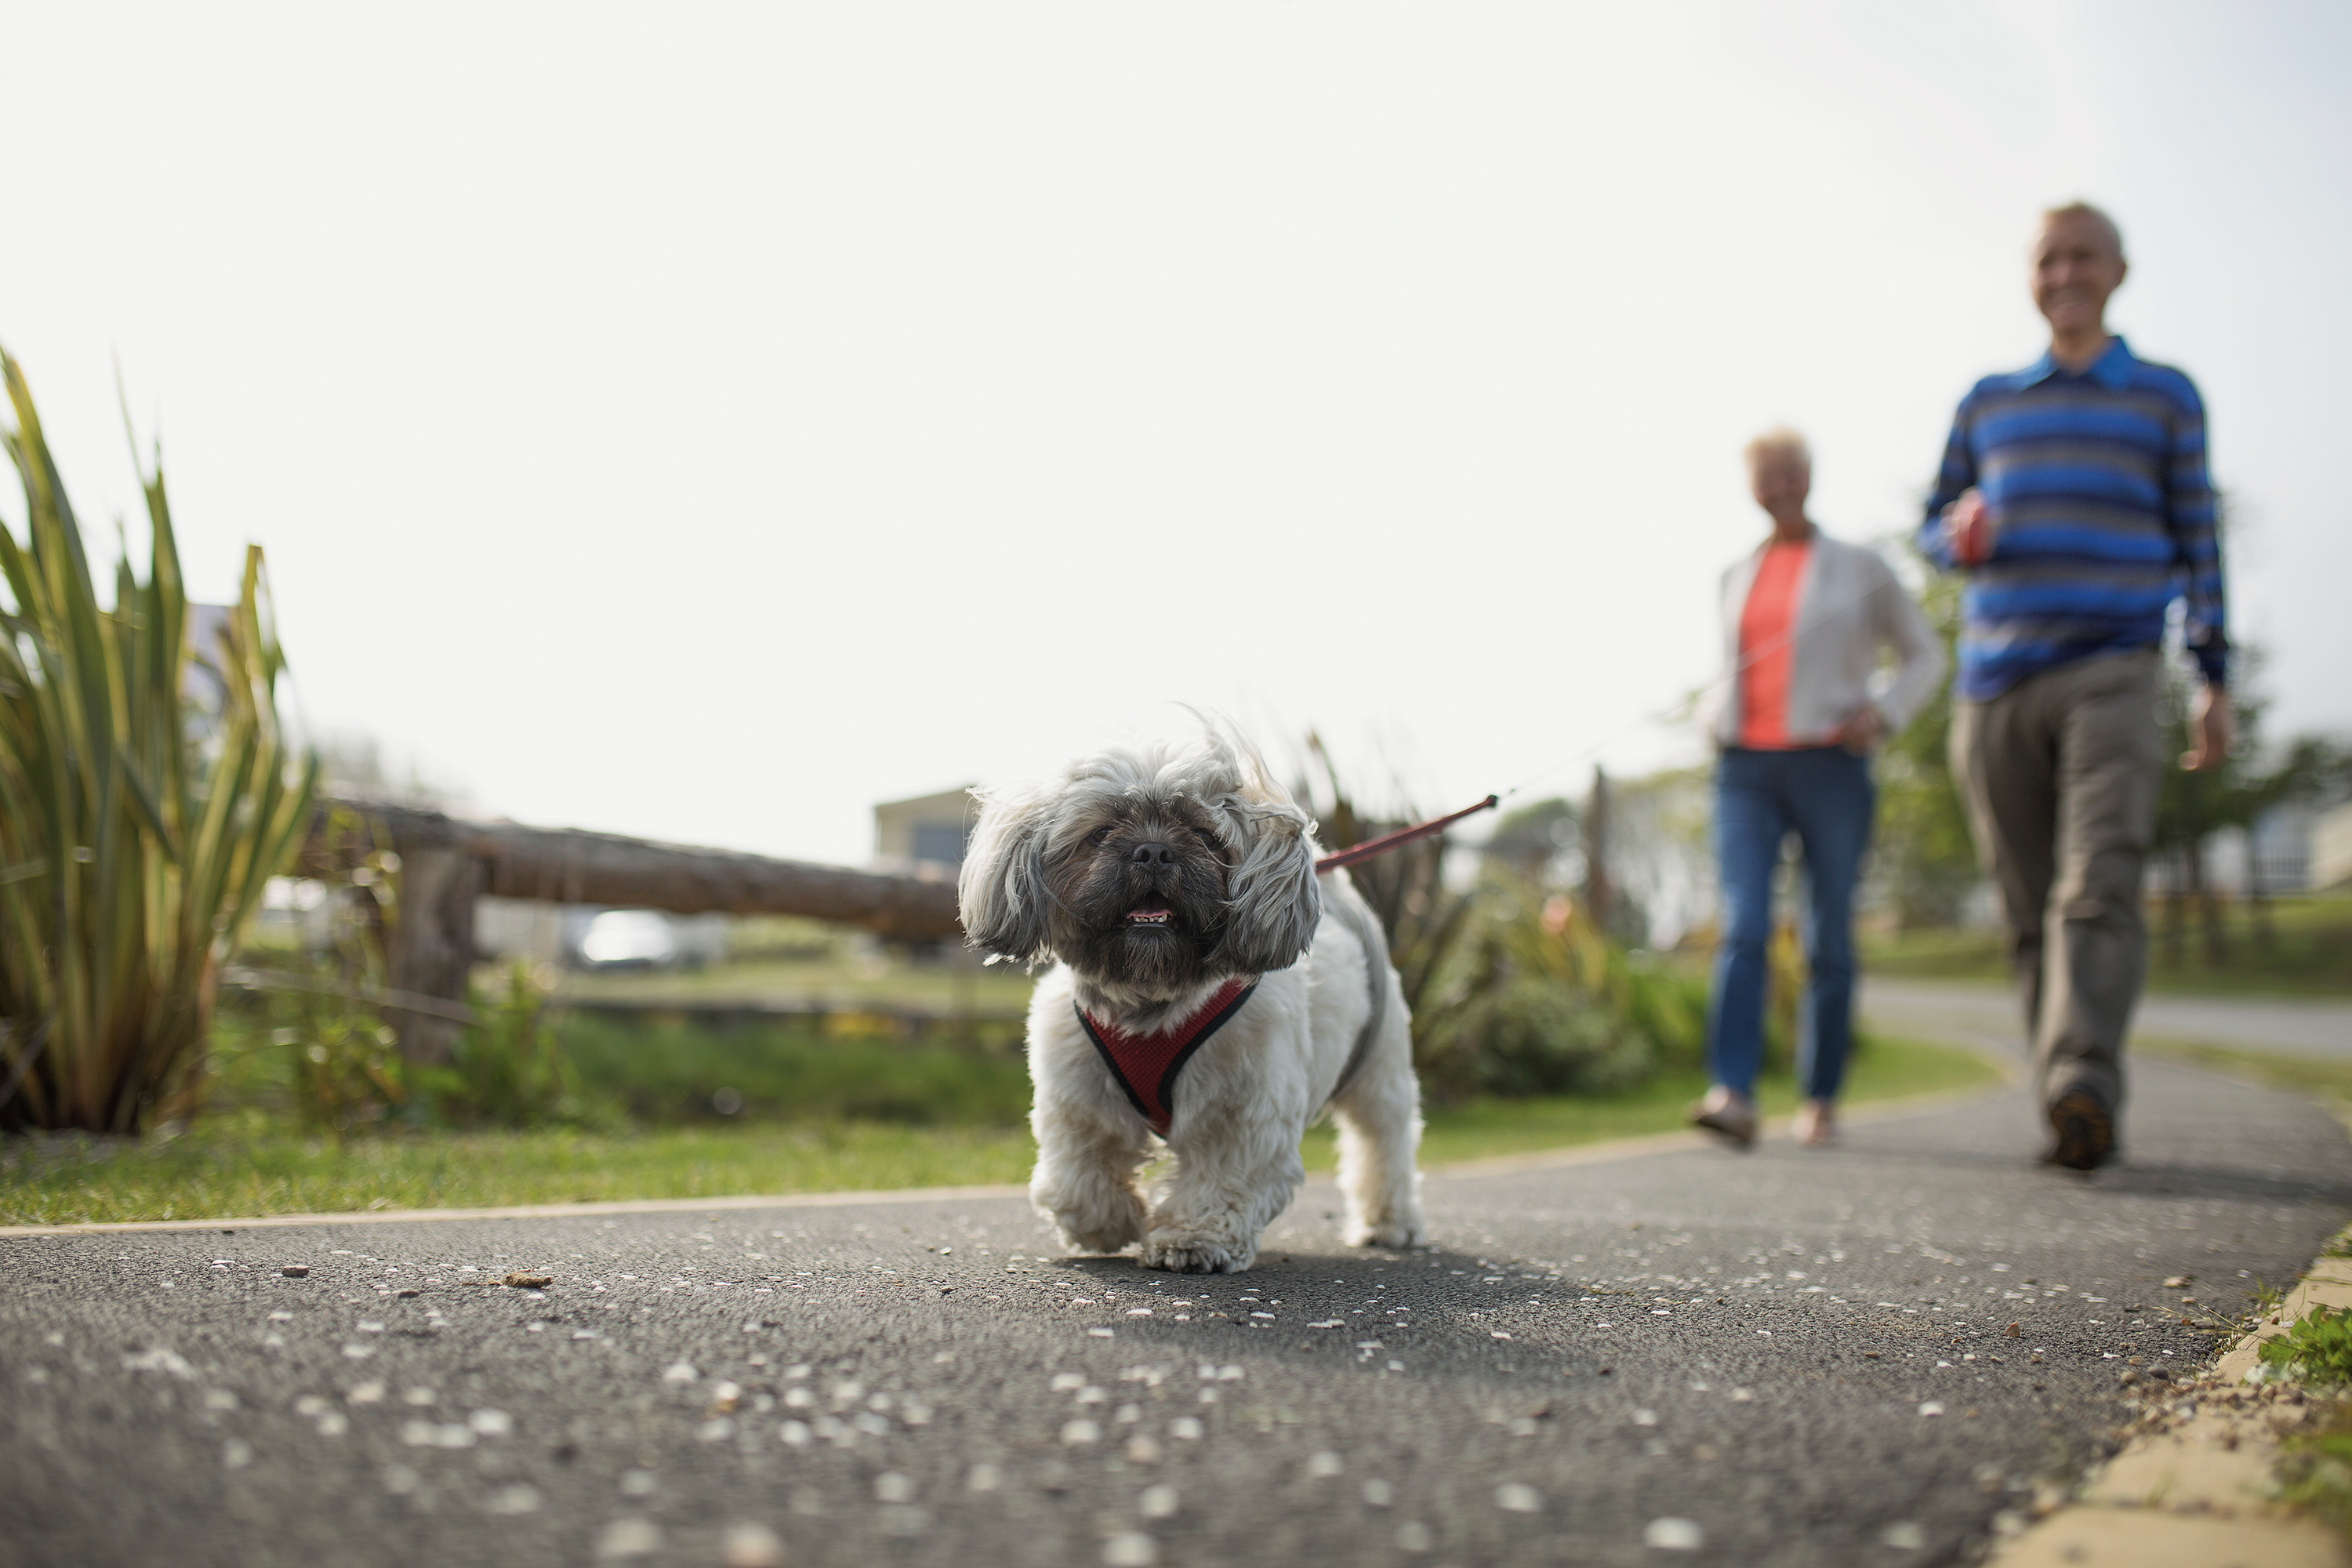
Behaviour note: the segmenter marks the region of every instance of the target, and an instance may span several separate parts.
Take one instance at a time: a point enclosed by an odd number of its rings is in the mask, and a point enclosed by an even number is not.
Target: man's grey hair
[[[2111,216],[2102,209],[2087,202],[2076,200],[2046,209],[2042,215],[2041,223],[2043,230],[2059,222],[2077,218],[2086,219],[2102,230],[2119,259],[2126,255],[2119,227]]]

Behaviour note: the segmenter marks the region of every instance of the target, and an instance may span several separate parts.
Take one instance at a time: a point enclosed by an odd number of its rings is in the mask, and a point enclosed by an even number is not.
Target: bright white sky
[[[2233,630],[2267,647],[2275,728],[2352,726],[2352,503],[2343,468],[2352,330],[2352,11],[2326,5],[1479,5],[120,6],[0,2],[0,139],[9,170],[0,339],[26,365],[86,519],[136,514],[110,369],[118,353],[142,426],[160,425],[189,577],[202,596],[228,597],[245,542],[266,545],[303,709],[318,728],[365,730],[515,817],[832,859],[864,859],[875,800],[1038,772],[1118,731],[1172,725],[1171,699],[1230,709],[1279,754],[1312,721],[1360,764],[1398,768],[1432,807],[1504,787],[1626,727],[1709,674],[1713,578],[1758,532],[1737,455],[1755,428],[1790,420],[1817,446],[1816,516],[1835,533],[1869,538],[1912,522],[1959,394],[2040,352],[2021,251],[2039,206],[2083,195],[2116,213],[2136,264],[2112,317],[2141,353],[2189,368],[2208,395],[2218,477],[2234,494]],[[1693,754],[1690,737],[1651,731],[1617,742],[1607,760],[1630,770]]]

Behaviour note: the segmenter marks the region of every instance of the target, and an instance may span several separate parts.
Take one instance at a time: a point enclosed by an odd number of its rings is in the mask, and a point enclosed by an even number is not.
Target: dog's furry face
[[[1047,852],[1045,869],[1051,906],[1046,927],[1052,950],[1079,973],[1113,980],[1148,994],[1168,994],[1218,977],[1212,968],[1227,935],[1229,863],[1222,836],[1208,809],[1190,801],[1122,797],[1097,797],[1074,824],[1058,853]]]
[[[1055,782],[988,796],[959,885],[965,928],[972,944],[1020,962],[1056,956],[1083,979],[1146,1002],[1168,999],[1226,976],[1287,968],[1310,944],[1322,908],[1314,878],[1312,826],[1244,746],[1214,733],[1192,745],[1120,748],[1076,763]]]

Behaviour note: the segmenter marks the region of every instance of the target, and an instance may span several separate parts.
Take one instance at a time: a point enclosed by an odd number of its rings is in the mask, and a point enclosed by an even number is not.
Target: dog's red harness
[[[1192,1055],[1242,1008],[1255,990],[1257,981],[1234,978],[1216,989],[1193,1014],[1164,1031],[1136,1035],[1093,1018],[1074,1000],[1073,1011],[1120,1088],[1154,1132],[1165,1138],[1172,1123],[1172,1090],[1177,1077]],[[1359,910],[1350,923],[1362,922],[1357,934],[1363,942],[1371,991],[1371,1011],[1330,1095],[1335,1100],[1354,1078],[1381,1025],[1386,1005],[1387,946],[1385,935],[1361,906],[1341,906]],[[1492,794],[1477,805],[1323,857],[1314,866],[1318,876],[1376,857],[1499,804]]]
[[[1242,1008],[1256,987],[1256,981],[1234,978],[1220,987],[1193,1013],[1167,1030],[1147,1035],[1132,1034],[1093,1018],[1073,1001],[1076,1016],[1126,1095],[1157,1134],[1166,1137],[1172,1121],[1172,1089],[1177,1077],[1192,1055]]]

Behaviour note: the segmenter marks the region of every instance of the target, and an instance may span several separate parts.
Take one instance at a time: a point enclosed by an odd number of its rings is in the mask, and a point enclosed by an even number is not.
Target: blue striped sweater
[[[2024,371],[1988,376],[1960,404],[1917,544],[1939,567],[1955,568],[1939,514],[1968,488],[1980,489],[1999,526],[1991,559],[1970,570],[1964,594],[1955,692],[1963,700],[1989,700],[2040,670],[2100,653],[2161,645],[2170,604],[2185,598],[2187,643],[2210,682],[2224,679],[2227,650],[2214,498],[2207,475],[2203,407],[2194,384],[2179,370],[2137,359],[2119,336],[2085,373],[2067,373],[2047,355]]]

